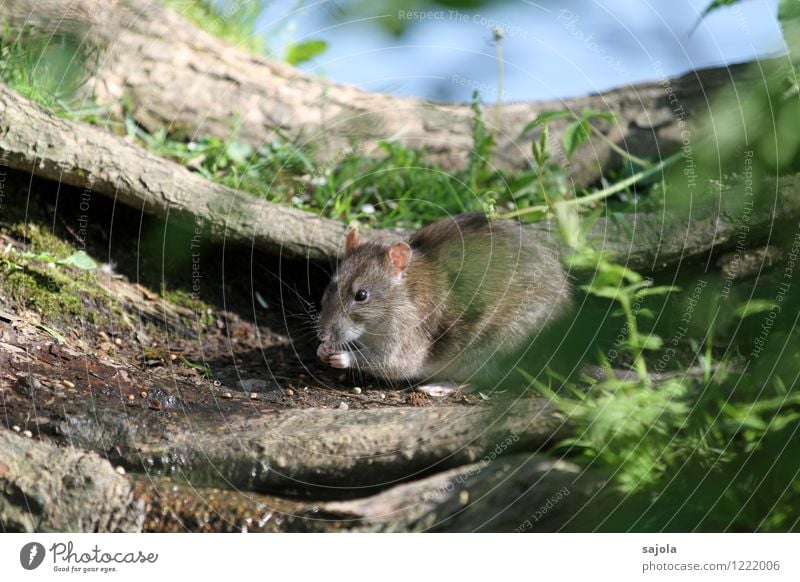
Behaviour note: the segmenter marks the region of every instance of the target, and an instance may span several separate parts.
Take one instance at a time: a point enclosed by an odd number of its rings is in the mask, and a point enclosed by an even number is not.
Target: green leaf
[[[642,276],[638,273],[622,265],[605,261],[601,261],[598,265],[598,269],[600,274],[604,275],[603,280],[613,282],[614,285],[620,285],[625,281],[636,283],[642,281]]]
[[[729,6],[740,1],[741,0],[713,0],[704,10],[701,14],[698,19],[693,26],[691,30],[693,32],[699,25],[706,16],[712,12],[720,8],[725,6]]]
[[[769,311],[775,307],[775,303],[767,300],[752,300],[740,305],[735,309],[735,314],[741,318],[744,318],[756,314]]]
[[[240,141],[232,140],[226,146],[226,155],[230,161],[237,165],[247,165],[248,161],[253,153],[253,148],[248,144]]]
[[[788,21],[800,18],[800,3],[796,0],[781,0],[779,4],[778,13],[778,20],[783,24],[787,23]]]
[[[581,113],[581,118],[586,121],[597,119],[609,122],[615,121],[618,117],[612,112],[595,110],[587,108],[584,108]]]
[[[580,220],[578,214],[578,210],[575,205],[569,206],[560,201],[553,205],[553,209],[557,217],[561,233],[564,238],[566,243],[573,248],[578,248],[580,245]]]
[[[570,110],[557,110],[555,111],[549,111],[538,114],[535,118],[524,127],[520,135],[522,135],[535,128],[540,126],[544,126],[554,120],[568,118],[574,118],[575,116]]]
[[[80,250],[72,255],[64,259],[57,261],[58,264],[69,266],[84,270],[93,270],[98,267],[97,263],[88,255],[82,250]]]
[[[663,340],[659,336],[655,335],[648,335],[640,338],[641,347],[645,349],[656,350],[660,349],[663,344]]]
[[[328,46],[326,42],[321,40],[313,40],[302,43],[290,45],[286,52],[285,59],[289,64],[296,65],[308,61],[316,56],[323,53],[327,50]]]
[[[680,288],[675,286],[656,286],[642,289],[637,291],[637,295],[642,297],[662,295],[669,295],[670,293],[680,291]]]
[[[743,427],[753,429],[759,431],[764,431],[767,427],[766,423],[749,407],[740,405],[725,405],[723,411],[732,419]]]
[[[212,370],[211,365],[205,362],[201,363],[196,363],[191,361],[184,357],[180,357],[179,361],[188,367],[199,371],[203,376],[207,378],[211,376]]]
[[[566,155],[569,160],[579,146],[583,144],[588,139],[590,130],[588,122],[584,120],[573,122],[567,125],[563,134],[563,141]]]
[[[67,342],[66,338],[60,333],[56,330],[44,324],[39,323],[34,325],[51,336],[57,341],[61,344],[66,344]]]
[[[635,313],[639,317],[646,317],[650,319],[654,319],[655,318],[655,314],[651,309],[647,308],[641,308]]]
[[[621,296],[619,289],[612,287],[603,287],[595,288],[590,285],[585,285],[580,287],[581,289],[593,295],[600,297],[612,299],[616,300],[617,298]]]

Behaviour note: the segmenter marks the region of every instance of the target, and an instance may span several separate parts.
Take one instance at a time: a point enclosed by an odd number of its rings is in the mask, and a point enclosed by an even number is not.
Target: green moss
[[[19,223],[11,226],[11,233],[17,238],[24,239],[29,245],[29,251],[36,253],[44,253],[57,258],[65,258],[75,253],[77,249],[72,245],[66,242],[48,230],[41,228],[38,224],[24,223]]]
[[[181,289],[169,289],[162,287],[161,294],[163,298],[171,304],[191,310],[195,313],[196,318],[192,320],[183,317],[182,322],[187,328],[193,329],[198,327],[201,332],[215,325],[211,306],[207,303],[193,294]]]
[[[14,303],[37,312],[47,321],[66,322],[76,317],[88,315],[92,319],[94,315],[93,310],[87,310],[83,304],[83,297],[95,295],[91,283],[71,279],[58,269],[41,268],[26,266],[26,267],[8,272],[0,279],[0,285]]]
[[[22,308],[34,310],[47,322],[70,324],[88,320],[94,324],[99,314],[92,304],[96,305],[108,299],[98,287],[96,274],[60,265],[17,257],[12,254],[7,257],[0,276],[0,287],[13,303]],[[25,241],[29,252],[59,259],[73,255],[77,249],[39,225],[18,223],[11,226],[7,231],[14,237]]]

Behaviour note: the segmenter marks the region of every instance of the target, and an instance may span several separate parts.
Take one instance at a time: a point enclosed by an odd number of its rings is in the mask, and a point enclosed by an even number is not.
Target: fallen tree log
[[[429,531],[458,532],[549,532],[570,529],[571,520],[585,510],[585,504],[603,487],[603,480],[596,474],[582,469],[570,462],[528,453],[519,453],[487,462],[473,463],[395,485],[376,494],[344,501],[308,501],[296,498],[284,498],[243,491],[233,491],[184,485],[172,479],[134,478],[135,495],[146,504],[145,532],[180,532],[191,531],[214,532],[406,532]]]
[[[30,26],[50,33],[69,34],[88,47],[100,51],[99,68],[91,85],[94,97],[102,104],[117,104],[124,97],[136,122],[152,130],[164,128],[194,136],[213,135],[227,140],[235,131],[237,138],[256,145],[275,140],[279,132],[297,144],[312,144],[316,156],[323,165],[340,158],[343,151],[374,152],[378,141],[392,139],[425,152],[447,170],[463,167],[471,154],[473,113],[469,106],[441,104],[366,91],[309,75],[284,63],[242,51],[198,29],[179,14],[157,2],[123,0],[6,0],[1,2],[3,16],[16,26]],[[710,95],[750,76],[750,67],[744,65],[689,72],[681,77],[628,86],[580,98],[504,105],[497,112],[487,107],[486,123],[499,119],[499,127],[492,127],[498,145],[492,162],[503,168],[529,168],[531,134],[520,136],[523,127],[540,112],[568,108],[577,112],[585,108],[615,113],[619,121],[601,128],[614,143],[639,156],[660,158],[680,147],[683,119],[707,111]],[[591,184],[621,162],[605,140],[592,139],[591,145],[576,152],[571,165],[572,178],[581,185]],[[564,128],[563,120],[553,124],[555,139]]]
[[[213,240],[251,241],[259,250],[322,261],[336,256],[345,230],[345,225],[289,207],[267,203],[251,195],[211,182],[179,165],[149,153],[137,146],[95,127],[58,118],[25,99],[0,83],[0,164],[38,176],[101,194],[121,203],[165,219],[185,220],[188,225],[200,220]]]
[[[149,153],[124,139],[91,126],[57,118],[0,83],[0,164],[57,182],[85,188],[142,211],[171,220],[183,219],[190,225],[202,223],[213,240],[251,244],[258,250],[307,260],[330,261],[338,257],[345,229],[343,224],[290,207],[269,203],[246,193],[213,183],[177,164]],[[742,186],[735,182],[726,185],[708,184],[692,205],[678,206],[660,214],[637,213],[597,219],[587,233],[588,242],[598,248],[606,249],[631,268],[653,272],[692,259],[710,260],[712,254],[743,244],[742,235],[746,234],[746,245],[757,245],[770,238],[779,223],[800,219],[800,200],[795,194],[800,186],[800,174],[764,180],[757,197],[762,203],[747,212],[747,229],[743,229],[744,214],[737,196],[730,195]],[[547,221],[528,225],[544,244],[557,245],[560,237],[553,223]],[[385,237],[390,233],[374,232],[374,236]]]
[[[325,503],[299,515],[303,518],[290,525],[293,530],[319,531],[342,530],[365,532],[551,532],[560,531],[580,510],[582,506],[602,485],[602,480],[571,463],[534,454],[517,454],[490,462],[472,464],[441,472],[426,478],[401,484],[372,496],[360,499]]]
[[[313,409],[265,413],[261,419],[227,415],[223,421],[201,414],[189,419],[154,420],[144,414],[135,426],[128,411],[106,410],[87,415],[73,414],[55,423],[55,434],[84,449],[102,452],[113,446],[113,457],[132,471],[144,471],[153,476],[168,476],[200,486],[227,486],[251,491],[311,495],[320,498],[352,498],[431,473],[476,462],[488,454],[493,458],[514,450],[539,451],[570,434],[571,426],[550,404],[542,400],[525,400],[499,411],[498,407],[476,407],[450,406],[426,408],[398,408],[352,411]]]

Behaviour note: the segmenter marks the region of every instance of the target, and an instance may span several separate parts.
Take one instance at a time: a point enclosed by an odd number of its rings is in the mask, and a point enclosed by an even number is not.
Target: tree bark
[[[131,470],[176,477],[199,486],[219,486],[222,475],[226,485],[250,491],[300,495],[331,499],[350,498],[376,492],[397,483],[478,461],[503,443],[501,453],[515,450],[540,451],[571,434],[571,425],[546,401],[532,398],[504,407],[480,407],[446,406],[425,408],[407,407],[347,411],[341,410],[313,409],[266,412],[262,419],[228,415],[223,423],[207,413],[193,414],[191,420],[175,419],[156,421],[146,418],[134,429],[126,412],[107,408],[92,415],[72,414],[55,424],[60,437],[87,450],[104,451],[112,442],[116,459]]]
[[[306,260],[331,261],[340,254],[345,227],[341,223],[286,206],[266,202],[251,195],[211,182],[179,165],[149,153],[125,140],[94,127],[57,118],[0,83],[0,163],[34,175],[96,192],[127,205],[169,220],[182,220],[191,225],[201,224],[213,240],[251,244],[258,250]],[[735,183],[721,188],[710,184],[692,205],[659,214],[642,213],[596,219],[586,235],[590,244],[608,251],[634,269],[655,271],[692,259],[710,260],[712,254],[742,244],[742,212],[731,193],[738,187]],[[749,213],[746,245],[751,246],[769,238],[778,224],[800,219],[800,200],[795,194],[800,185],[800,174],[764,181],[758,197],[764,202]],[[544,244],[557,245],[559,238],[555,224],[546,221],[528,226]],[[392,232],[376,231],[371,235],[380,238],[398,235]]]
[[[325,260],[336,256],[345,230],[344,225],[291,207],[268,203],[253,196],[209,181],[179,165],[149,153],[134,144],[94,127],[57,118],[0,83],[0,164],[35,175],[99,193],[121,203],[165,219],[182,220],[193,226],[199,222],[215,241],[230,240],[254,244],[256,248],[273,253],[286,253],[289,257]]]
[[[296,144],[311,144],[317,160],[324,166],[341,159],[344,152],[353,151],[370,154],[381,140],[394,140],[425,151],[429,158],[449,170],[464,167],[471,153],[473,112],[467,105],[443,104],[371,92],[311,76],[281,62],[244,52],[198,29],[174,11],[154,1],[115,0],[0,0],[3,16],[13,23],[72,35],[102,54],[92,87],[96,98],[102,104],[118,103],[124,96],[136,121],[148,129],[164,128],[193,136],[214,135],[226,140],[232,135],[255,146],[286,136]],[[638,156],[659,158],[680,147],[683,118],[706,111],[710,94],[748,75],[749,67],[743,65],[690,72],[678,78],[639,84],[574,99],[504,104],[499,112],[499,126],[491,127],[496,112],[489,106],[484,119],[494,133],[497,144],[492,162],[505,169],[529,168],[531,134],[520,135],[524,126],[542,111],[568,108],[577,112],[587,108],[615,113],[619,120],[602,128],[611,140]],[[593,139],[590,146],[579,149],[571,164],[571,176],[580,186],[595,182],[621,161],[604,140]],[[553,145],[557,147],[564,120],[554,123]]]
[[[126,478],[116,472],[108,461],[95,454],[72,448],[62,448],[17,434],[0,426],[0,530],[8,532],[140,532],[144,518],[144,505],[133,499],[132,488]]]
[[[553,532],[562,530],[602,485],[599,477],[571,463],[528,453],[508,456],[492,461],[487,460],[441,472],[426,478],[401,484],[372,496],[354,500],[323,503],[312,512],[301,514],[306,520],[293,524],[294,528],[315,531],[343,530],[366,532],[417,532],[422,531],[445,532]]]

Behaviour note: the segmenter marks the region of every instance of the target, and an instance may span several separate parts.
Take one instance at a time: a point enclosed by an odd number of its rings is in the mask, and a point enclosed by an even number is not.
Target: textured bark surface
[[[94,127],[57,118],[0,83],[0,153],[5,165],[48,179],[92,190],[134,208],[172,220],[180,220],[194,228],[199,222],[213,240],[229,240],[253,245],[255,249],[301,259],[332,260],[340,253],[345,228],[343,224],[286,206],[269,203],[253,196],[209,181],[179,165],[149,153],[125,140]],[[654,271],[691,259],[710,260],[713,253],[735,247],[742,232],[742,209],[730,193],[740,187],[733,183],[722,187],[711,183],[690,205],[670,207],[669,212],[628,214],[596,220],[588,233],[588,240],[597,247],[607,249],[633,268]],[[795,194],[800,184],[800,176],[787,176],[765,181],[756,194],[761,203],[748,214],[747,245],[764,241],[779,224],[800,218],[800,200]],[[552,223],[542,222],[528,226],[544,244],[557,245],[559,240]],[[376,237],[390,236],[388,232],[373,232]]]
[[[283,498],[244,491],[191,487],[171,479],[139,478],[135,480],[135,490],[148,507],[143,531],[156,532],[207,531],[212,532],[408,532],[429,531],[460,532],[544,532],[578,530],[571,521],[604,485],[596,475],[571,463],[534,454],[523,453],[466,465],[395,485],[376,494],[353,500],[312,502],[301,499]]]
[[[133,501],[131,484],[111,466],[108,461],[95,454],[72,448],[62,448],[21,435],[0,427],[0,530],[10,532],[131,532],[140,530],[144,519],[144,504]]]
[[[2,14],[16,24],[69,33],[90,46],[101,49],[100,69],[92,88],[100,103],[115,103],[124,96],[130,101],[134,119],[149,129],[164,127],[194,135],[213,135],[227,139],[235,129],[238,138],[255,145],[275,140],[279,131],[297,144],[311,143],[321,163],[341,158],[342,151],[372,152],[380,140],[393,139],[424,150],[447,170],[464,166],[470,154],[473,113],[467,105],[450,105],[369,92],[309,75],[281,62],[244,52],[197,29],[180,15],[156,1],[112,0],[0,0]],[[523,168],[530,164],[530,135],[520,136],[523,127],[540,112],[568,108],[578,112],[584,108],[614,112],[620,121],[603,129],[613,141],[639,156],[663,157],[681,145],[682,118],[706,111],[714,93],[749,75],[746,65],[691,72],[674,79],[638,84],[576,99],[503,104],[495,131],[497,146],[493,162],[504,168]],[[573,161],[572,176],[580,185],[595,182],[620,161],[604,141],[595,138],[590,146],[579,149]],[[496,115],[490,106],[484,119],[490,126]],[[554,138],[558,138],[564,122],[554,123]]]
[[[334,528],[366,532],[414,532],[421,531],[464,532],[553,532],[563,529],[601,484],[595,476],[584,472],[574,464],[533,454],[518,454],[491,461],[466,465],[416,481],[402,484],[367,498],[348,501],[326,503],[311,513],[300,514],[307,518],[314,517],[316,521],[305,521],[295,526],[324,531]]]
[[[744,185],[738,178],[724,184],[710,182],[702,185],[692,196],[687,196],[684,203],[668,202],[668,208],[659,213],[651,212],[611,215],[596,221],[587,234],[587,241],[596,247],[608,250],[621,262],[632,268],[646,272],[656,272],[677,267],[684,263],[702,263],[713,270],[717,255],[728,250],[735,249],[739,252],[768,243],[786,226],[795,225],[800,218],[800,174],[771,177],[758,182],[751,194],[757,202],[746,209],[742,205]],[[673,195],[678,194],[673,188]]]
[[[256,248],[274,253],[284,252],[291,256],[319,260],[336,256],[345,230],[344,225],[290,207],[267,203],[248,194],[211,182],[179,165],[149,153],[121,138],[91,126],[57,118],[0,83],[0,153],[4,165],[61,183],[88,189],[145,212],[173,220],[182,220],[193,229],[198,221],[214,241],[232,239],[252,243]]]
[[[104,451],[113,443],[115,457],[130,469],[156,475],[178,476],[199,486],[219,484],[222,477],[229,486],[257,492],[292,492],[326,498],[345,498],[358,496],[434,472],[474,462],[509,438],[501,453],[507,449],[540,450],[569,434],[569,427],[551,405],[539,400],[519,403],[505,412],[489,407],[396,408],[385,410],[358,410],[348,411],[317,409],[275,412],[265,411],[261,418],[231,414],[219,418],[204,410],[185,418],[155,419],[148,413],[132,424],[129,411],[104,410],[88,415],[73,414],[55,424],[56,434],[88,450]]]

